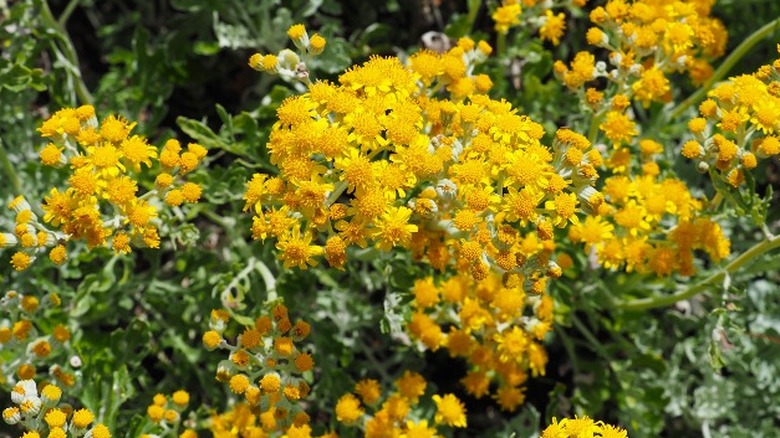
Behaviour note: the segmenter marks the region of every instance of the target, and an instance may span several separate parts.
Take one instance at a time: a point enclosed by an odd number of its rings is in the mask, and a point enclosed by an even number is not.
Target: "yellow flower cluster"
[[[48,294],[40,300],[32,295],[24,295],[16,291],[8,291],[0,300],[0,309],[5,316],[0,326],[0,348],[4,353],[4,359],[0,365],[0,383],[12,382],[16,380],[31,380],[35,378],[39,368],[44,368],[57,381],[65,387],[72,387],[75,383],[75,375],[64,370],[61,366],[51,363],[69,358],[71,352],[69,343],[72,333],[63,325],[39,324],[37,320],[44,309],[57,307],[61,304],[59,296],[55,293]]]
[[[572,419],[566,418],[560,420],[560,422],[555,418],[552,419],[552,423],[542,431],[541,438],[629,438],[626,430],[619,427],[607,424],[602,421],[595,422],[586,416],[585,417]]]
[[[568,67],[561,61],[555,62],[554,71],[566,86],[578,93],[585,107],[596,113],[596,118],[601,121],[599,128],[616,147],[630,142],[638,133],[636,125],[626,112],[633,100],[647,107],[652,102],[670,102],[672,95],[671,85],[667,75],[676,72],[688,72],[693,82],[698,85],[707,79],[713,72],[707,60],[722,55],[725,49],[727,34],[722,22],[709,16],[713,1],[707,0],[643,0],[631,2],[624,0],[609,0],[605,5],[594,8],[589,17],[594,26],[587,31],[587,40],[589,44],[609,50],[609,64],[595,61],[595,57],[587,52],[578,52]],[[593,88],[585,88],[585,84],[597,78],[605,78],[610,84],[603,92]]]
[[[780,127],[780,58],[772,64],[762,66],[754,74],[738,76],[718,85],[708,93],[709,98],[700,105],[699,110],[702,116],[691,120],[687,126],[695,138],[683,144],[681,154],[687,158],[696,160],[700,171],[717,174],[733,187],[737,187],[745,181],[745,173],[758,166],[758,158],[768,158],[780,154],[780,138],[776,135]]]
[[[319,55],[325,50],[326,39],[318,34],[314,34],[310,38],[304,24],[295,24],[289,28],[287,33],[294,45],[300,51],[296,52],[286,48],[275,54],[264,54],[256,53],[251,56],[248,63],[250,67],[258,71],[279,75],[284,78],[298,80],[306,83],[310,83],[309,72],[306,65],[306,61],[309,57]]]
[[[152,404],[148,406],[146,411],[149,418],[154,424],[158,426],[155,434],[143,434],[140,438],[150,438],[163,436],[168,431],[178,431],[182,420],[182,414],[189,404],[190,396],[188,392],[184,390],[178,390],[169,397],[161,393],[156,394],[153,398]],[[171,436],[181,438],[193,438],[197,436],[195,431],[191,429],[185,429],[179,436],[175,433]]]
[[[719,225],[705,215],[704,202],[694,197],[682,181],[661,175],[661,168],[656,161],[665,148],[653,139],[636,140],[639,130],[631,111],[632,101],[647,106],[652,102],[669,102],[672,96],[671,84],[666,75],[686,70],[695,82],[705,80],[711,72],[707,59],[721,55],[725,48],[726,34],[720,21],[709,16],[712,1],[653,0],[627,1],[611,0],[591,11],[590,19],[596,25],[587,32],[588,43],[609,50],[611,69],[589,52],[578,52],[569,66],[559,61],[554,66],[555,72],[567,87],[577,92],[585,109],[593,113],[591,133],[595,138],[597,127],[614,147],[602,164],[610,173],[600,188],[606,200],[584,221],[570,228],[569,236],[575,242],[582,242],[603,267],[630,271],[650,272],[663,276],[679,273],[687,276],[695,273],[694,252],[702,249],[716,262],[729,254],[730,244]],[[607,89],[586,88],[587,83],[598,78],[607,78]]]
[[[111,115],[99,123],[92,106],[87,105],[77,108],[67,108],[57,111],[39,127],[40,135],[52,141],[40,151],[41,164],[59,168],[68,166],[67,188],[63,191],[53,187],[41,206],[44,214],[42,223],[21,195],[8,206],[16,212],[16,226],[13,234],[7,233],[0,235],[0,247],[18,245],[22,248],[12,256],[11,263],[16,270],[25,270],[38,253],[52,246],[49,257],[56,264],[64,263],[67,254],[64,244],[67,240],[84,240],[90,248],[109,244],[116,253],[130,253],[132,246],[158,247],[160,242],[158,231],[160,204],[177,207],[184,203],[196,203],[202,195],[202,189],[198,184],[184,181],[184,176],[193,171],[207,154],[206,148],[191,142],[185,151],[177,140],[169,140],[160,152],[143,137],[130,134],[136,124]],[[139,196],[139,185],[143,166],[150,170],[157,162],[162,169],[156,171],[155,187]]]
[[[609,269],[624,269],[629,272],[653,273],[659,276],[668,276],[675,272],[688,277],[695,273],[694,255],[696,250],[704,250],[713,261],[719,261],[730,254],[730,241],[726,238],[720,225],[704,215],[705,204],[692,196],[683,182],[674,178],[658,178],[653,173],[640,176],[626,175],[616,175],[606,179],[602,190],[607,199],[595,214],[569,229],[569,236],[573,242],[583,242],[587,251],[593,251],[599,263]]]
[[[541,342],[552,327],[553,300],[544,293],[544,284],[537,284],[533,293],[528,296],[524,291],[522,278],[512,274],[505,278],[492,274],[481,282],[476,282],[467,275],[458,275],[438,284],[431,278],[416,280],[413,289],[415,310],[407,327],[412,337],[420,341],[425,348],[435,351],[441,347],[446,348],[451,356],[465,358],[469,365],[469,372],[461,381],[469,394],[479,399],[490,392],[491,382],[499,383],[492,394],[503,410],[513,411],[525,401],[524,386],[529,373],[534,376],[544,375],[547,361],[547,354]],[[448,327],[446,334],[442,327]],[[540,244],[534,239],[533,245]]]
[[[517,0],[503,0],[499,6],[492,13],[491,17],[495,23],[495,29],[498,33],[505,34],[508,32],[511,27],[519,26],[521,23],[520,16],[522,12],[522,8]]]
[[[434,418],[430,425],[428,420],[411,415],[412,409],[418,405],[421,397],[425,394],[427,383],[420,374],[406,371],[403,375],[394,382],[397,389],[383,398],[380,384],[374,379],[363,379],[356,384],[354,393],[347,393],[338,400],[335,409],[336,419],[342,424],[363,428],[365,438],[396,437],[440,437],[436,426],[445,426],[463,428],[467,426],[466,410],[462,402],[453,394],[433,395],[432,399],[436,406]],[[371,410],[370,415],[365,409]]]
[[[299,350],[295,343],[304,340],[310,333],[310,325],[302,320],[291,323],[285,306],[279,303],[273,310],[271,316],[260,316],[238,336],[235,345],[229,344],[223,335],[231,318],[228,312],[216,309],[211,313],[210,328],[203,336],[203,342],[208,350],[225,349],[230,352],[229,359],[219,362],[216,379],[227,383],[234,394],[243,395],[248,408],[260,420],[255,429],[258,436],[287,430],[292,426],[299,428],[309,423],[309,419],[299,402],[309,394],[311,388],[301,375],[313,369],[314,363],[311,355]]]
[[[291,425],[285,432],[269,433],[264,430],[258,415],[256,415],[256,410],[251,407],[246,403],[237,403],[233,408],[226,412],[212,415],[210,421],[210,430],[215,438],[237,438],[241,437],[264,438],[275,436],[283,438],[313,438],[312,429],[309,424]],[[337,438],[337,435],[333,433],[325,433],[318,438]]]
[[[493,10],[491,17],[494,22],[494,28],[500,34],[506,35],[511,28],[522,26],[538,29],[540,38],[544,41],[548,41],[557,46],[566,28],[566,17],[564,13],[555,13],[550,9],[551,3],[537,0],[502,0],[500,5]],[[570,8],[586,6],[587,0],[573,0],[563,3]]]
[[[333,268],[344,268],[348,248],[373,246],[383,251],[410,248],[414,257],[442,271],[454,266],[481,281],[492,268],[524,275],[530,287],[550,272],[554,229],[577,221],[577,212],[597,206],[601,199],[591,186],[597,177],[594,164],[602,159],[585,138],[568,130],[558,131],[552,149],[539,141],[545,133],[541,125],[517,113],[508,102],[492,100],[484,94],[491,86],[488,76],[469,74],[475,63],[485,59],[491,49],[486,43],[463,39],[444,55],[423,50],[411,56],[408,68],[396,58],[375,58],[342,74],[337,85],[325,82],[312,83],[305,94],[286,99],[277,110],[278,118],[267,145],[272,163],[280,169],[277,176],[256,173],[246,186],[244,209],[254,211],[252,234],[256,240],[274,239],[285,267],[307,268],[323,256]]]
[[[74,410],[68,404],[58,405],[63,392],[56,385],[50,384],[43,385],[39,395],[38,386],[34,380],[21,380],[11,389],[11,399],[15,406],[4,409],[2,414],[5,422],[11,425],[20,425],[26,431],[22,438],[40,438],[46,436],[50,438],[65,438],[69,436],[75,438],[85,436],[93,438],[111,438],[111,434],[108,428],[103,424],[99,423],[92,425],[95,419],[94,413],[87,409]]]

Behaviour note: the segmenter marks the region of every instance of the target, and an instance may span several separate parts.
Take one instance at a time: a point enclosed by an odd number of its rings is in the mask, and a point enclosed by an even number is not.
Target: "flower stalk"
[[[700,282],[692,286],[670,295],[651,297],[624,302],[619,302],[615,305],[618,309],[630,311],[640,311],[669,306],[675,303],[689,299],[703,292],[713,285],[723,281],[726,276],[734,274],[742,267],[766,253],[776,248],[780,247],[780,236],[770,236],[752,247],[739,256],[727,265]]]

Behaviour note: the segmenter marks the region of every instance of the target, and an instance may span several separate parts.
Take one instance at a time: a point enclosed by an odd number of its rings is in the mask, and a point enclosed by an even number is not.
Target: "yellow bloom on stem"
[[[32,258],[26,253],[21,251],[17,251],[11,258],[11,264],[16,271],[22,271],[28,268],[32,262]]]
[[[309,42],[308,50],[310,54],[315,55],[315,56],[321,54],[324,50],[326,43],[326,39],[318,34],[314,34],[311,38]]]
[[[123,157],[132,167],[136,172],[140,171],[140,165],[144,164],[148,167],[152,167],[152,163],[151,159],[157,158],[157,149],[154,145],[149,145],[145,138],[137,135],[134,135],[130,138],[123,140],[120,147]]]
[[[418,398],[424,394],[427,383],[424,377],[418,373],[406,370],[400,378],[396,380],[395,385],[403,396],[411,401],[416,402]]]
[[[311,245],[312,237],[311,233],[305,233],[301,236],[300,228],[296,226],[292,230],[292,232],[283,234],[280,238],[276,246],[281,252],[279,258],[283,261],[285,269],[295,265],[301,269],[306,269],[308,265],[315,266],[318,262],[312,258],[323,254],[323,247],[316,245]]]
[[[344,394],[338,401],[335,408],[336,415],[338,421],[347,424],[355,423],[359,418],[363,416],[364,412],[360,405],[360,401],[352,394]]]
[[[599,125],[599,129],[604,132],[608,139],[612,141],[617,146],[625,142],[630,142],[633,137],[637,135],[636,124],[626,115],[616,111],[611,111],[607,113],[606,120]]]
[[[456,427],[466,427],[467,423],[465,406],[454,394],[447,394],[443,396],[435,395],[432,398],[436,405],[437,409],[435,416],[436,423],[441,424],[445,424]]]
[[[560,43],[560,39],[566,27],[565,22],[565,14],[561,13],[555,15],[550,9],[545,12],[546,19],[539,31],[542,40],[551,41],[556,46]]]
[[[406,207],[388,207],[382,215],[373,221],[374,228],[372,232],[372,236],[376,241],[376,246],[384,251],[388,251],[397,246],[408,247],[410,243],[412,234],[418,231],[418,226],[408,223],[411,216],[412,210]]]
[[[366,405],[373,405],[381,398],[381,388],[378,381],[373,379],[364,379],[355,384],[355,391]]]
[[[520,24],[519,17],[522,11],[520,4],[509,4],[511,5],[499,6],[491,16],[495,23],[495,30],[500,33],[504,34],[508,33],[509,28]]]

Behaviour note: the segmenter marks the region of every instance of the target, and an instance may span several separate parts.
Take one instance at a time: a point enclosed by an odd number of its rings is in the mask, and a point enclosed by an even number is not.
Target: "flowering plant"
[[[3,417],[10,433],[26,438],[55,437],[373,437],[416,438],[475,436],[610,437],[671,435],[773,436],[777,386],[777,247],[777,157],[780,153],[780,44],[763,54],[754,50],[780,27],[780,17],[755,30],[726,3],[704,0],[422,2],[418,11],[394,1],[361,4],[355,14],[340,2],[164,2],[152,9],[142,1],[119,6],[31,1],[0,4],[0,39],[8,50],[0,65],[0,161],[5,209],[0,219],[0,386],[6,393]],[[398,27],[414,12],[421,22]]]

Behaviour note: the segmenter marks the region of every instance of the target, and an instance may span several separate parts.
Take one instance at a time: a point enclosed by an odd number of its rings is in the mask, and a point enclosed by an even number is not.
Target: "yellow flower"
[[[56,408],[49,411],[45,416],[45,420],[49,427],[63,427],[67,419],[67,415],[61,410]]]
[[[64,148],[57,147],[55,144],[50,143],[41,150],[39,154],[42,164],[49,166],[56,166],[60,165],[64,163],[62,152]]]
[[[310,54],[315,55],[315,56],[321,54],[324,50],[326,43],[326,39],[318,34],[314,34],[311,38],[309,42],[308,50]]]
[[[648,107],[651,101],[656,101],[664,98],[670,90],[670,85],[668,80],[662,71],[657,67],[653,67],[642,72],[640,79],[632,84],[632,88],[637,98],[641,101],[644,107]]]
[[[340,179],[347,181],[349,191],[352,192],[359,189],[364,190],[368,188],[370,184],[374,183],[376,179],[373,166],[367,156],[361,154],[359,150],[355,149],[350,149],[345,156],[336,159],[335,164],[336,169],[341,171]],[[330,190],[333,190],[331,185]]]
[[[539,31],[542,40],[551,41],[556,46],[560,43],[560,39],[566,27],[565,22],[565,14],[561,13],[555,15],[550,9],[545,12],[545,20]]]
[[[306,30],[304,24],[295,24],[290,26],[287,31],[287,35],[294,41],[299,40],[303,40],[306,35]]]
[[[575,241],[581,241],[585,243],[587,247],[609,239],[613,238],[614,225],[605,221],[600,217],[596,216],[588,216],[583,222],[571,228],[570,233],[570,237]]]
[[[21,251],[17,251],[19,252],[14,253],[11,259],[11,264],[16,271],[22,271],[28,268],[33,260],[30,255]]]
[[[406,425],[406,432],[400,438],[436,438],[441,436],[438,434],[436,429],[428,426],[428,420],[420,420],[419,422],[415,422],[411,420],[407,420]]]
[[[381,388],[378,381],[371,379],[363,379],[355,384],[355,391],[366,405],[373,405],[381,398]]]
[[[521,6],[516,3],[512,4],[501,6],[496,9],[491,16],[495,23],[495,30],[500,33],[504,34],[508,33],[509,28],[520,24],[519,17],[521,13]]]
[[[364,412],[360,405],[360,401],[352,394],[344,394],[338,401],[335,408],[336,415],[338,421],[347,424],[355,423],[359,418],[363,416]]]
[[[134,134],[131,138],[123,140],[120,147],[125,161],[126,159],[136,172],[140,171],[140,165],[144,164],[148,167],[152,166],[151,158],[152,159],[157,157],[157,147],[148,144],[145,138]]]
[[[237,394],[243,394],[249,386],[250,384],[249,380],[247,376],[243,374],[237,374],[230,378],[229,384],[231,391]]]
[[[373,221],[372,237],[377,241],[376,246],[380,249],[387,251],[397,246],[408,247],[412,234],[418,231],[418,226],[408,223],[412,212],[409,208],[403,207],[388,207],[381,216]]]
[[[443,396],[435,395],[432,398],[436,405],[437,409],[435,416],[436,423],[457,427],[466,427],[467,423],[465,406],[454,394],[447,394]]]
[[[135,125],[135,123],[129,123],[123,118],[111,115],[102,121],[100,128],[100,134],[107,141],[115,143],[119,143],[126,139],[127,136]]]
[[[91,430],[93,438],[111,438],[111,434],[109,430],[105,425],[101,424],[97,424]]]
[[[85,428],[94,421],[94,416],[90,410],[86,409],[79,409],[73,413],[72,422],[73,427],[79,429],[83,429]]]
[[[616,111],[608,112],[605,120],[599,125],[599,129],[604,132],[608,139],[611,140],[616,147],[625,142],[630,142],[633,137],[637,135],[636,124],[626,115]]]
[[[403,396],[412,401],[416,402],[418,398],[424,394],[427,383],[423,376],[417,373],[406,370],[400,378],[396,380],[395,385]]]
[[[279,258],[283,261],[285,269],[295,265],[301,269],[306,269],[308,265],[315,266],[318,262],[313,258],[323,254],[323,247],[316,245],[311,245],[312,237],[311,233],[305,233],[301,237],[301,232],[299,227],[295,226],[291,232],[286,233],[281,236],[276,246],[281,252]]]
[[[517,407],[524,403],[525,399],[524,388],[520,388],[512,386],[502,385],[498,390],[495,396],[502,411],[513,412],[517,409]]]

